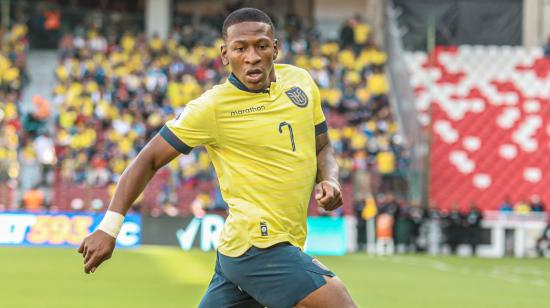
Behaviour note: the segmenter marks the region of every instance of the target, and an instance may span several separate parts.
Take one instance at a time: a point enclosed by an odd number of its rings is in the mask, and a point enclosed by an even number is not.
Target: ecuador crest
[[[286,91],[285,92],[285,93],[295,105],[302,108],[306,107],[308,103],[308,98],[306,94],[301,88],[297,87],[292,87],[292,88]]]

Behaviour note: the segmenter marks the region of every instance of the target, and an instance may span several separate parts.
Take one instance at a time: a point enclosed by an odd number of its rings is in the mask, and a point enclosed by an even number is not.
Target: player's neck
[[[245,84],[238,79],[234,73],[230,73],[230,75],[228,79],[234,86],[243,91],[255,93],[269,93],[271,83],[276,81],[276,76],[274,68],[270,73],[269,76],[269,83],[260,89],[257,90],[248,88]]]

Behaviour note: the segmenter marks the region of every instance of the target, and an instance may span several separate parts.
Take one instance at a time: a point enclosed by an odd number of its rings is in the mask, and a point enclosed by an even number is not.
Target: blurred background
[[[550,257],[550,228],[549,222],[550,182],[550,0],[296,0],[225,1],[221,0],[102,0],[0,1],[0,246],[0,255],[13,256],[27,253],[40,255],[42,248],[22,249],[12,247],[75,246],[100,223],[121,173],[151,137],[193,99],[216,84],[224,82],[229,73],[219,57],[221,25],[229,12],[241,7],[255,7],[266,11],[274,21],[281,51],[276,62],[293,64],[308,70],[319,86],[330,137],[340,163],[345,205],[329,214],[312,203],[309,208],[307,252],[316,255],[340,256],[327,260],[336,272],[347,264],[361,264],[365,274],[351,271],[345,277],[358,283],[349,287],[362,305],[391,306],[391,295],[369,294],[369,272],[388,266],[425,266],[417,275],[457,268],[461,275],[477,273],[513,286],[492,283],[495,299],[499,289],[521,285],[536,293],[550,285],[549,267],[532,258]],[[198,148],[161,169],[132,207],[117,243],[120,247],[144,247],[136,252],[150,251],[150,245],[191,252],[191,256],[212,258],[227,210],[206,150]],[[533,305],[543,298],[532,294],[501,302],[486,302],[478,307],[530,306],[517,298],[531,298]],[[207,271],[199,279],[198,299],[212,273]],[[449,257],[485,257],[510,263],[483,263],[482,259]],[[445,280],[438,276],[424,285],[439,284]],[[389,281],[384,290],[401,290]],[[450,295],[431,304],[449,303]],[[16,301],[13,306],[28,307]]]

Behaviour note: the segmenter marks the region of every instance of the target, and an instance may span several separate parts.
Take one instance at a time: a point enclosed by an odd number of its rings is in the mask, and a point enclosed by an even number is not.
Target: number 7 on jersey
[[[279,129],[278,129],[280,134],[283,133],[283,128],[287,125],[289,130],[291,142],[293,152],[297,151],[296,150],[296,148],[294,140],[293,132],[291,124],[287,122],[281,122],[279,125]]]

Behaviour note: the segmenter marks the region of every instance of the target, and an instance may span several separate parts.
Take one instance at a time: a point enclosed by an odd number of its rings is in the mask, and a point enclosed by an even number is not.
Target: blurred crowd
[[[469,246],[469,254],[475,255],[479,245],[490,242],[489,234],[482,231],[483,212],[475,202],[471,202],[465,207],[458,203],[454,203],[449,209],[441,208],[435,204],[431,204],[429,208],[425,208],[416,203],[410,203],[406,199],[387,193],[369,197],[365,200],[356,202],[354,206],[356,216],[358,220],[357,231],[358,249],[363,250],[367,248],[367,238],[368,232],[367,221],[372,218],[376,223],[376,228],[371,231],[376,234],[378,246],[373,248],[378,254],[390,254],[423,251],[434,255],[445,254],[457,254],[460,245]],[[547,209],[540,197],[533,194],[529,199],[520,198],[516,203],[512,202],[510,196],[505,198],[499,209],[498,215],[489,219],[507,220],[507,218],[518,219],[544,219],[544,213]],[[537,241],[536,248],[539,255],[545,254],[550,251],[550,231],[549,226]]]
[[[537,195],[532,195],[529,199],[521,198],[516,202],[514,203],[510,197],[506,196],[503,201],[499,207],[499,211],[505,214],[509,213],[513,213],[523,215],[531,213],[538,213],[545,212],[546,208],[541,198]]]
[[[59,112],[56,123],[56,149],[62,181],[70,183],[103,186],[114,183],[145,144],[173,115],[181,112],[187,103],[224,78],[226,71],[218,58],[218,49],[198,42],[188,47],[184,44],[181,31],[173,31],[168,40],[162,40],[157,36],[148,39],[142,34],[135,35],[129,32],[122,34],[119,38],[115,33],[102,34],[98,29],[90,28],[76,31],[63,37],[60,43],[60,59],[55,73],[57,82],[52,103]],[[209,159],[205,151],[201,149],[170,163],[172,189],[189,182],[212,179]]]
[[[44,140],[36,147],[29,147],[29,153],[51,153],[52,143],[55,147],[52,160],[57,162],[54,169],[42,168],[43,178],[66,183],[101,187],[113,186],[131,160],[168,119],[181,112],[189,101],[197,97],[205,90],[225,80],[228,72],[219,59],[219,47],[222,43],[218,36],[206,35],[212,30],[194,31],[188,26],[174,28],[167,39],[163,40],[156,35],[148,38],[142,33],[112,33],[93,27],[78,27],[71,33],[64,35],[59,41],[59,60],[55,71],[56,83],[51,104],[55,117],[55,127],[51,133],[42,135]],[[329,133],[338,156],[344,181],[352,181],[354,173],[378,172],[383,175],[383,190],[394,189],[391,178],[395,175],[400,176],[407,167],[407,153],[392,115],[387,96],[389,86],[384,73],[384,66],[387,56],[373,41],[369,25],[356,16],[343,24],[340,41],[322,42],[314,29],[305,29],[299,19],[288,18],[282,37],[281,53],[278,62],[291,63],[309,70],[321,89],[323,104],[330,128]],[[169,165],[170,179],[159,193],[158,201],[163,204],[177,204],[177,198],[167,192],[183,185],[187,188],[194,187],[201,182],[215,179],[208,156],[202,148],[187,155],[183,155]],[[217,198],[215,189],[206,206],[212,206]]]
[[[18,155],[25,155],[18,151],[20,143],[25,140],[24,134],[19,134],[23,129],[27,127],[28,118],[26,116],[21,102],[22,98],[22,91],[24,87],[29,81],[26,69],[26,59],[28,46],[27,33],[27,27],[21,23],[14,23],[8,28],[0,27],[0,187],[8,184],[15,185],[15,180],[19,175],[19,164]],[[5,193],[0,192],[0,207],[5,206]]]

